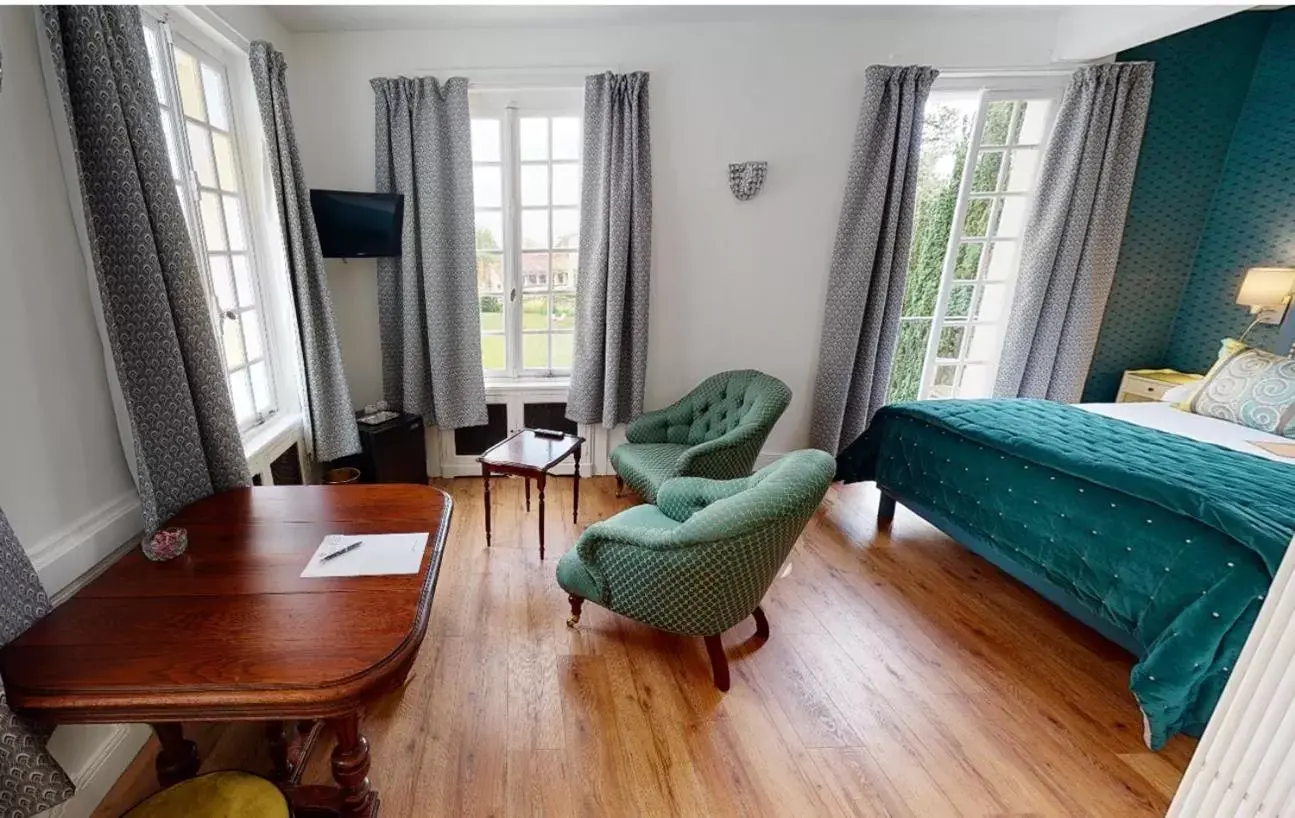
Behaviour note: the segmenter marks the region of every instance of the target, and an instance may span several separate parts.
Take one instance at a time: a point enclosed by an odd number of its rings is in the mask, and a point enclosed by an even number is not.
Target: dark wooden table
[[[196,502],[168,523],[189,530],[188,552],[167,563],[151,563],[137,548],[0,651],[0,668],[11,707],[23,715],[53,724],[139,722],[152,723],[162,745],[156,764],[163,785],[195,775],[199,762],[194,744],[183,737],[181,721],[265,721],[277,773],[286,780],[292,772],[284,721],[325,720],[338,737],[330,762],[337,787],[288,787],[299,814],[376,815],[379,799],[368,783],[369,748],[359,726],[365,704],[403,684],[426,629],[453,504],[445,492],[421,485],[376,485],[255,487],[230,491]],[[417,574],[336,578],[298,577],[325,535],[391,533],[429,531],[427,549]]]
[[[565,433],[561,438],[552,438],[536,435],[532,429],[522,429],[484,452],[477,460],[481,464],[485,499],[485,525],[487,546],[491,546],[491,512],[490,479],[492,474],[510,474],[524,478],[526,511],[530,511],[530,480],[536,481],[538,493],[539,558],[544,559],[545,543],[545,498],[547,473],[568,456],[574,455],[573,494],[573,523],[578,520],[580,461],[584,437]]]

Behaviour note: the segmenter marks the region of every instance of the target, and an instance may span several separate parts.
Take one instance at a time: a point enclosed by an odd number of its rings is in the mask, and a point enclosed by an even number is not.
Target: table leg
[[[359,712],[355,712],[341,718],[332,720],[331,725],[336,733],[337,743],[331,757],[332,776],[341,789],[342,816],[369,816],[374,796],[367,776],[370,766],[370,759],[368,741],[359,731]]]
[[[574,450],[573,498],[573,524],[578,524],[579,491],[580,487],[580,468],[581,446],[577,445]]]
[[[541,562],[544,558],[545,546],[545,509],[546,487],[546,474],[542,473],[537,477],[538,501],[539,545]]]
[[[484,486],[485,520],[486,540],[488,549],[491,544],[491,488],[489,468],[483,463],[482,466],[482,474]]]
[[[289,758],[290,740],[284,721],[270,721],[265,724],[265,732],[273,768],[270,779],[276,781],[285,781],[292,777],[293,766]]]
[[[161,748],[155,760],[155,767],[158,781],[164,788],[196,776],[199,768],[199,759],[196,745],[191,741],[184,738],[181,723],[158,723],[151,725],[161,744]]]
[[[525,488],[525,508],[528,513],[531,509],[531,480],[527,477],[523,477]]]

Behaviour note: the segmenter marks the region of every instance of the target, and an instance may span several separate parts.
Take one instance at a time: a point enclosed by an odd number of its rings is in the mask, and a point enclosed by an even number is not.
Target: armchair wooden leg
[[[765,614],[761,607],[757,606],[753,613],[756,624],[756,637],[767,640],[770,634],[769,624]]]
[[[730,687],[730,675],[726,656],[720,634],[705,636],[704,640],[712,667],[714,683],[717,689],[726,693]]]
[[[571,609],[571,614],[566,623],[568,627],[574,629],[580,620],[582,606],[585,600],[573,594],[569,594],[569,601]]]
[[[624,484],[622,477],[618,474],[615,476],[616,482],[616,496],[617,498],[621,497],[623,492]]]
[[[896,500],[883,490],[880,493],[877,516],[877,526],[879,529],[888,527],[893,520],[896,508]]]

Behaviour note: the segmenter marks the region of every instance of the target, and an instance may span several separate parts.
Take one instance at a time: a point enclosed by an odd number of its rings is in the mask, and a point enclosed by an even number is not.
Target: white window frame
[[[246,56],[231,46],[224,46],[181,11],[143,7],[141,17],[144,26],[153,30],[167,69],[162,72],[167,98],[167,111],[159,107],[159,114],[169,118],[179,157],[190,175],[183,185],[182,206],[200,270],[216,343],[223,365],[228,389],[230,375],[247,370],[255,361],[265,361],[271,402],[262,410],[253,397],[255,410],[252,417],[239,423],[240,433],[249,444],[276,418],[297,413],[297,397],[281,375],[281,361],[291,361],[294,348],[283,342],[291,333],[276,305],[280,294],[269,284],[266,260],[274,255],[267,251],[263,192],[248,161],[249,146],[260,145],[248,125],[247,101],[238,98],[239,87],[248,79],[236,70]],[[229,132],[238,187],[235,195],[247,242],[246,254],[254,301],[260,331],[261,357],[231,369],[224,356],[223,329],[224,316],[216,298],[201,217],[199,193],[209,189],[200,184],[193,165],[176,76],[174,44],[221,69],[229,121]],[[240,320],[240,334],[245,330]]]
[[[972,364],[984,364],[986,381],[992,388],[1001,358],[1005,327],[1014,298],[1020,261],[1021,236],[990,235],[983,237],[964,237],[964,223],[972,200],[991,201],[991,226],[994,222],[994,199],[1023,198],[1027,204],[1020,223],[1023,230],[1034,204],[1042,157],[1051,138],[1057,111],[1069,75],[1058,72],[1048,74],[974,77],[953,77],[935,82],[931,94],[932,98],[951,92],[974,96],[976,109],[945,254],[940,283],[924,356],[918,399],[931,397],[937,367],[954,365],[954,385],[959,384],[965,367]],[[1051,101],[1040,140],[1027,146],[1038,146],[1039,156],[1028,190],[1020,192],[972,192],[977,163],[981,155],[984,123],[991,102],[1047,99]],[[1015,255],[1010,272],[1001,285],[1005,293],[999,319],[978,321],[973,315],[986,284],[977,276],[968,317],[949,320],[949,298],[954,286],[960,247],[964,244],[999,245],[1014,244]],[[975,327],[1000,326],[993,353],[988,360],[967,358]],[[942,331],[949,325],[966,327],[956,358],[942,358],[938,355]],[[1010,152],[1013,148],[1025,147],[1010,130],[1005,145],[983,146],[983,150]],[[982,250],[979,264],[988,264],[986,253]],[[927,320],[919,317],[905,317],[901,321]],[[999,174],[1007,173],[1005,161],[999,168]]]
[[[554,289],[551,265],[545,295],[549,298],[549,329],[529,332],[524,328],[522,303],[527,293],[522,279],[521,174],[523,165],[545,165],[549,171],[549,203],[545,207],[549,213],[551,242],[553,210],[574,207],[570,205],[554,205],[552,201],[553,166],[575,164],[583,167],[583,153],[574,160],[553,159],[521,161],[520,156],[520,120],[531,117],[566,117],[583,118],[583,89],[573,88],[486,89],[474,88],[470,93],[472,119],[497,119],[501,122],[499,162],[473,160],[475,164],[500,166],[503,186],[502,213],[503,247],[501,251],[502,260],[504,328],[506,363],[504,370],[485,370],[487,381],[507,383],[527,379],[560,383],[569,379],[571,369],[551,367],[553,335],[570,334],[574,340],[574,331],[554,330],[552,324],[553,295],[575,294],[576,289]],[[527,334],[547,334],[550,340],[549,368],[526,368],[523,363],[523,336]],[[547,252],[551,254],[569,252],[578,257],[578,248],[549,248],[542,250],[528,248],[524,252]],[[552,149],[552,128],[550,123],[549,144]]]

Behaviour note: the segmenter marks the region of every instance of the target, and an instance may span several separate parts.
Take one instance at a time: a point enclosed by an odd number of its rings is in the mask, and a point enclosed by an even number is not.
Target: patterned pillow
[[[1174,405],[1182,410],[1227,421],[1270,433],[1295,438],[1295,359],[1253,348],[1233,339],[1224,339],[1217,361],[1191,397]]]

